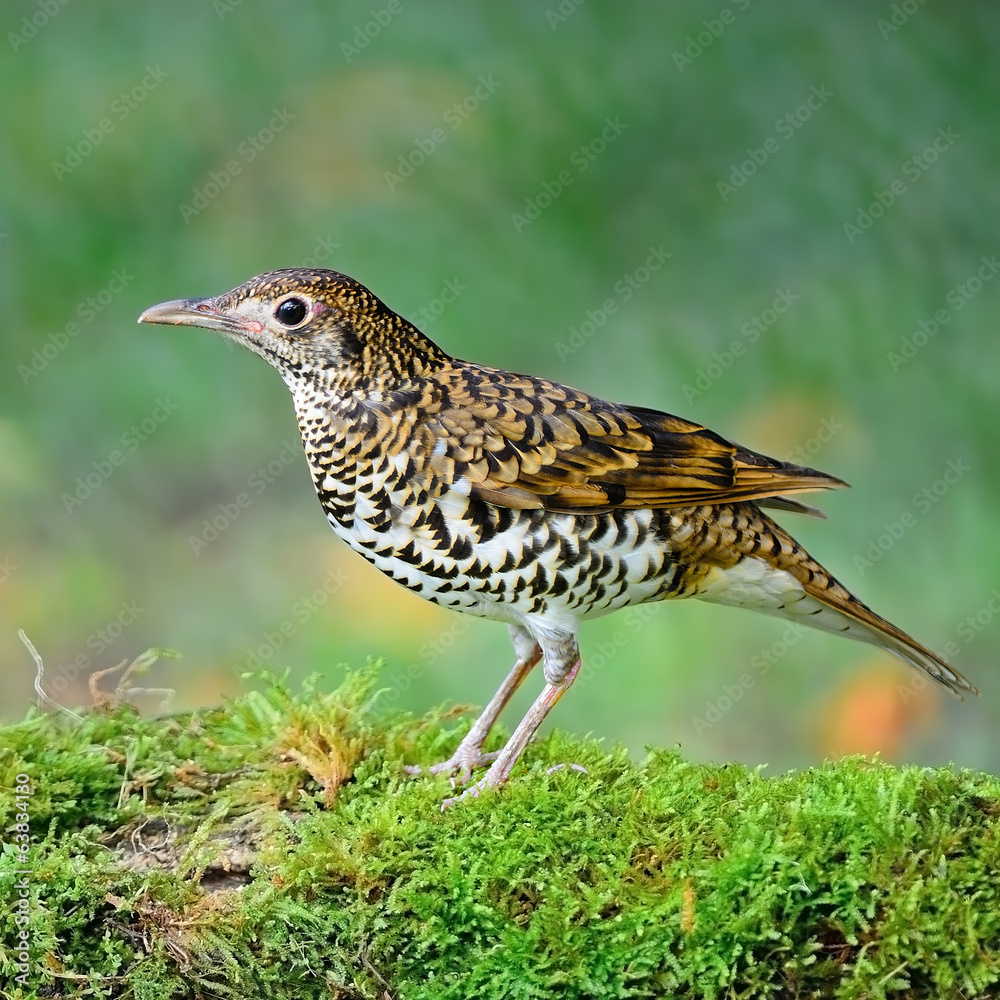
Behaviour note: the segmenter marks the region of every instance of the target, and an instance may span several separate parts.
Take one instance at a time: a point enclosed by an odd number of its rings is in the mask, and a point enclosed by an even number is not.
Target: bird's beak
[[[138,319],[139,323],[174,325],[192,325],[233,335],[242,335],[249,332],[243,322],[219,310],[214,299],[185,299],[165,302],[146,309]]]

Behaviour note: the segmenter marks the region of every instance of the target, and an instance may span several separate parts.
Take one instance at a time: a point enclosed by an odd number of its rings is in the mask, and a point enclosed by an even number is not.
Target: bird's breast
[[[406,476],[403,461],[385,457],[377,462],[337,463],[314,475],[318,496],[334,531],[352,548],[389,576],[432,602],[503,621],[541,621],[551,629],[575,631],[581,619],[654,598],[669,582],[674,567],[669,545],[664,545],[658,517],[651,510],[587,515],[505,508],[473,496],[467,482],[458,482],[437,496]]]

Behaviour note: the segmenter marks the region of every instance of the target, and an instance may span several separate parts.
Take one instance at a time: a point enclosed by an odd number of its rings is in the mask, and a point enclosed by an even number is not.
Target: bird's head
[[[174,300],[150,307],[138,318],[140,323],[198,326],[225,334],[266,359],[293,389],[298,381],[318,382],[360,394],[380,394],[394,383],[425,375],[449,358],[412,325],[391,310],[363,285],[342,273],[322,269],[289,269],[264,273],[215,298]]]

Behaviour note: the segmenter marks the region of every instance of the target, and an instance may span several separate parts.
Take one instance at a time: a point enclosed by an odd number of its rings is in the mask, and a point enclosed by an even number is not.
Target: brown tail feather
[[[874,612],[835,581],[831,580],[835,587],[805,584],[806,591],[844,619],[844,626],[838,629],[835,625],[827,630],[843,632],[853,638],[870,643],[886,651],[940,683],[961,699],[963,691],[978,695],[978,690],[963,675],[934,653],[893,624]],[[817,627],[826,628],[822,623]]]
[[[875,645],[942,684],[960,699],[963,691],[978,695],[978,690],[960,673],[933,652],[893,624],[875,613],[837,580],[786,532],[765,514],[758,512],[766,527],[780,545],[780,551],[774,552],[769,561],[777,569],[785,570],[795,577],[808,597],[797,604],[790,604],[781,612],[783,616],[823,630],[840,634]]]

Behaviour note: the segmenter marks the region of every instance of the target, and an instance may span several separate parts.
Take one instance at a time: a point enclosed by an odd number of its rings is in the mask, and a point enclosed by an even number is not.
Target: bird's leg
[[[544,658],[545,687],[519,724],[505,746],[497,755],[486,775],[457,797],[446,799],[441,806],[446,809],[460,798],[477,797],[482,790],[502,784],[506,782],[523,751],[549,712],[575,680],[581,665],[579,652],[575,637],[569,636],[554,642],[543,640]]]
[[[419,774],[425,770],[432,774],[453,774],[458,784],[468,784],[473,770],[492,762],[499,753],[484,753],[482,747],[501,712],[529,672],[542,657],[542,650],[533,637],[521,627],[510,624],[509,629],[517,658],[517,662],[451,757],[447,760],[426,768],[411,766],[404,768],[408,773]]]

